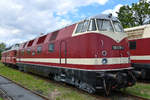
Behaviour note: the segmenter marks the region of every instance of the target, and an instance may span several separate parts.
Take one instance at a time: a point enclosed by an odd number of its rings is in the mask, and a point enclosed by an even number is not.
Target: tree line
[[[6,46],[6,44],[4,43],[0,43],[0,60],[1,58],[1,53],[5,50]]]
[[[134,3],[131,5],[125,5],[120,8],[119,12],[117,12],[118,16],[118,18],[125,29],[126,28],[137,26],[146,24],[150,24],[150,0],[148,3],[148,0],[139,0],[139,2],[135,3]]]

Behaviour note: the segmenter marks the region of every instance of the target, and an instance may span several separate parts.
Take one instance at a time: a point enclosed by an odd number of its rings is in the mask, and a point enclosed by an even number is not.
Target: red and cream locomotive
[[[128,34],[129,38],[130,53],[131,57],[131,63],[133,67],[134,67],[137,72],[137,73],[141,74],[137,77],[144,79],[150,79],[150,49],[149,45],[150,37],[150,25],[141,25],[143,26],[132,27],[134,28],[129,28],[125,29],[125,32]]]
[[[135,84],[135,79],[132,73],[132,68],[130,63],[129,54],[128,42],[127,35],[125,34],[121,25],[117,18],[113,17],[110,15],[98,15],[93,17],[92,17],[66,27],[48,34],[39,37],[24,43],[20,45],[19,50],[17,50],[17,65],[19,69],[27,72],[30,72],[49,77],[57,81],[65,82],[76,86],[77,87],[90,93],[94,93],[98,90],[104,90],[106,94],[109,94],[110,90],[124,88]]]

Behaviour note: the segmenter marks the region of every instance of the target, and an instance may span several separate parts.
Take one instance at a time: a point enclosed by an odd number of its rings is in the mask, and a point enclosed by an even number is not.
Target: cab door
[[[67,64],[67,45],[66,41],[61,41],[60,44],[59,54],[60,60],[60,64]]]

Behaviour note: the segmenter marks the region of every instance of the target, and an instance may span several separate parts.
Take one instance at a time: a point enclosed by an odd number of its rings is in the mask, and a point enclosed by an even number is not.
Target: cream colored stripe
[[[57,63],[61,60],[57,59],[54,59],[46,58],[21,58],[20,61],[24,61],[35,62],[39,62],[52,63]],[[19,59],[16,60],[19,61]]]
[[[90,65],[102,65],[102,58],[68,58],[67,60],[67,64],[75,64]],[[53,63],[60,63],[60,59],[58,58],[23,58],[21,59],[20,60],[21,61],[25,61],[38,62]],[[123,57],[121,58],[107,58],[108,62],[107,64],[118,64],[129,63],[128,57]],[[65,63],[65,59],[63,59],[62,58],[61,63]],[[19,59],[17,59],[18,60],[19,62]]]
[[[150,60],[150,55],[146,55],[148,56],[132,56],[130,57],[132,61],[133,60]]]

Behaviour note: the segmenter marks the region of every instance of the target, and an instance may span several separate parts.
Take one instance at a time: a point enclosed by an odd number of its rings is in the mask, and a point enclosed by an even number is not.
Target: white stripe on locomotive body
[[[103,65],[102,63],[102,59],[104,58],[67,58],[67,64],[77,64],[81,65],[79,64],[84,65]],[[30,62],[35,62],[50,63],[60,63],[60,58],[19,58],[21,59],[17,59],[17,61]],[[127,57],[117,57],[113,58],[105,58],[108,60],[107,65],[116,64],[125,64],[130,63],[129,60],[129,58]],[[65,59],[63,59],[65,58],[61,59],[61,63],[64,64],[65,64]]]
[[[2,59],[15,59],[17,57],[2,57]]]
[[[139,56],[130,56],[130,59],[133,60],[150,60],[150,55],[143,55]]]

